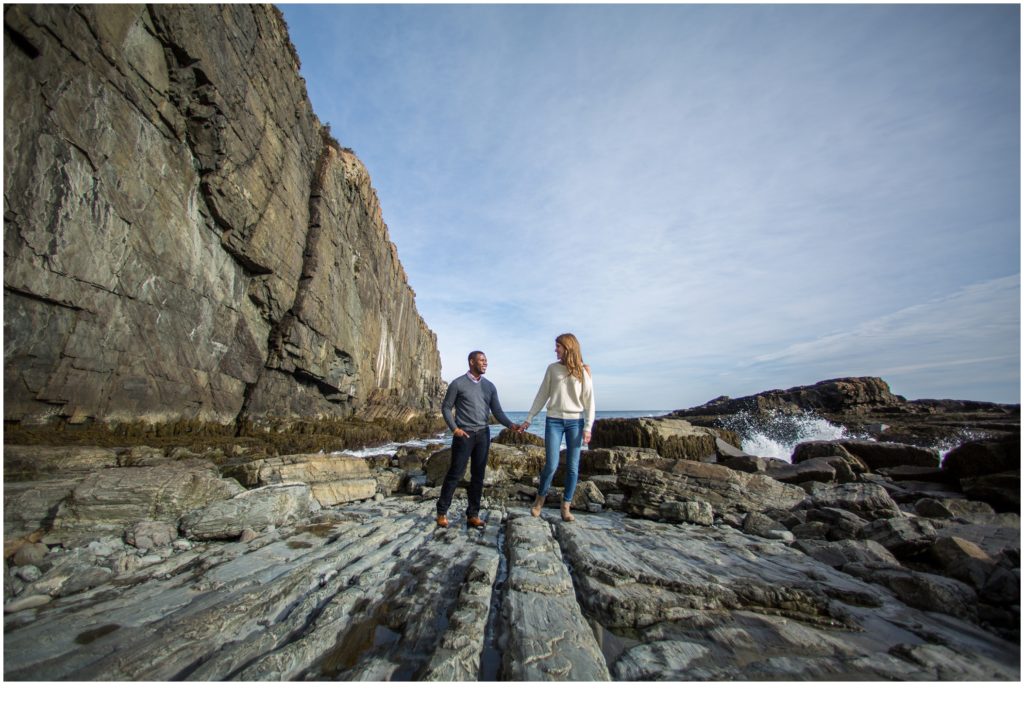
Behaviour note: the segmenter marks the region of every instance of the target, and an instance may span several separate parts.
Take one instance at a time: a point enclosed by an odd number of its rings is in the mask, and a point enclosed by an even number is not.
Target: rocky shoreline
[[[552,507],[537,520],[528,514],[544,449],[515,435],[493,444],[485,493],[485,530],[466,529],[458,491],[449,530],[435,529],[432,510],[449,451],[433,447],[366,459],[321,454],[233,459],[220,464],[181,449],[5,446],[5,680],[275,680],[1020,680],[1019,432],[968,442],[944,456],[920,446],[869,440],[811,441],[798,446],[790,463],[741,453],[735,433],[670,417],[597,422],[592,448],[584,453],[574,524],[561,523]]]

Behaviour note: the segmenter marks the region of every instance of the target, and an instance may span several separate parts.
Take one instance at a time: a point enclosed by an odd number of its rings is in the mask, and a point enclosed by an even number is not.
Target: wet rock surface
[[[432,501],[405,497],[325,509],[311,519],[263,532],[248,542],[204,542],[57,599],[37,587],[34,605],[5,615],[5,679],[357,680],[584,679],[766,680],[805,679],[1018,679],[1019,647],[949,612],[912,607],[887,585],[923,578],[933,580],[929,602],[970,606],[967,585],[911,572],[892,562],[851,566],[868,571],[860,578],[782,543],[748,535],[726,526],[709,527],[634,519],[618,513],[580,514],[574,523],[563,523],[552,509],[533,519],[525,508],[487,509],[485,529],[466,529],[458,499],[449,530],[434,527]]]
[[[435,500],[451,455],[439,446],[406,449],[369,459],[320,454],[234,459],[218,466],[188,451],[39,449],[35,466],[30,447],[13,451],[15,468],[5,479],[5,679],[296,680],[1019,680],[1020,518],[1004,487],[976,490],[976,479],[1020,475],[1012,438],[962,448],[954,457],[955,471],[932,464],[930,453],[908,445],[858,446],[846,441],[819,441],[796,447],[797,464],[748,455],[718,437],[708,462],[665,456],[656,447],[616,446],[584,451],[571,524],[560,519],[561,486],[552,486],[540,518],[530,516],[543,449],[537,445],[493,444],[484,493],[484,529],[466,529],[464,486],[457,489],[448,530],[434,525]]]

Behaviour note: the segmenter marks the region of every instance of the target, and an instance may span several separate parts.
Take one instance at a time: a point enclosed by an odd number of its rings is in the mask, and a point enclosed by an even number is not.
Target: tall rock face
[[[435,336],[421,319],[365,168],[350,150],[341,148],[313,113],[284,22],[272,5],[9,5],[4,8],[4,419],[25,424],[199,421],[225,424],[357,417],[403,419],[437,410],[443,388]]]

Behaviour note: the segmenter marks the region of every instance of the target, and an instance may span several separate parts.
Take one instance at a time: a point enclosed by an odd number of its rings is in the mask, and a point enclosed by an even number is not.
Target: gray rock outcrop
[[[763,511],[770,508],[786,509],[794,507],[806,498],[806,493],[800,488],[778,482],[762,474],[748,474],[717,465],[686,460],[649,459],[625,466],[618,474],[618,484],[627,495],[622,508],[630,514],[657,518],[660,514],[660,504],[667,501],[704,501],[716,512],[733,511]]]
[[[654,450],[663,457],[700,461],[717,455],[717,441],[724,441],[738,447],[740,439],[730,431],[693,425],[689,422],[678,418],[656,417],[657,418],[600,419],[594,423],[590,447],[598,448],[634,447]]]
[[[443,388],[435,337],[421,318],[365,168],[351,151],[340,147],[313,112],[283,20],[271,5],[44,5],[5,7],[4,76],[4,280],[5,358],[4,419],[11,424],[185,422],[248,427],[285,424],[302,419],[407,418],[436,411]]]
[[[466,530],[457,518],[450,529],[435,529],[432,502],[403,498],[325,509],[309,519],[262,532],[245,542],[205,542],[117,573],[108,564],[120,554],[102,542],[72,553],[5,607],[4,680],[473,680],[577,679],[662,680],[1019,680],[1019,645],[985,631],[971,620],[976,602],[970,587],[956,580],[905,569],[879,546],[821,546],[810,557],[796,548],[728,528],[661,523],[613,514],[583,514],[567,525],[552,512],[537,520],[524,508],[485,511],[487,528]]]
[[[306,518],[312,513],[319,510],[320,506],[314,499],[309,485],[301,483],[280,483],[245,491],[227,500],[217,501],[183,516],[180,522],[180,529],[190,540],[237,539],[245,529],[262,530]]]
[[[170,470],[167,464],[149,467],[112,468],[99,471],[83,480],[59,506],[52,529],[45,537],[52,542],[75,542],[98,533],[122,534],[126,528],[142,520],[177,520],[182,514],[241,494],[244,490],[235,480],[221,478],[214,465],[197,461],[175,463]]]
[[[299,482],[309,485],[312,497],[322,506],[333,506],[338,504],[370,498],[377,492],[380,478],[373,477],[368,463],[365,459],[342,455],[295,455],[248,462],[224,470],[225,474],[236,478],[247,487],[284,484],[290,482]],[[399,477],[395,476],[393,481],[397,482]],[[389,492],[394,485],[389,485]]]

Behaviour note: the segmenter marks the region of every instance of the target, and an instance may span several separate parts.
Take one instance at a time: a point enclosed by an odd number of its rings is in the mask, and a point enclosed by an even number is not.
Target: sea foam
[[[756,414],[741,412],[724,418],[721,423],[722,427],[735,431],[741,438],[741,449],[749,454],[767,458],[776,458],[789,462],[794,449],[799,443],[818,440],[823,441],[862,438],[866,436],[855,435],[842,426],[836,425],[813,413],[809,412],[794,414],[773,411],[768,413]]]

